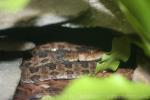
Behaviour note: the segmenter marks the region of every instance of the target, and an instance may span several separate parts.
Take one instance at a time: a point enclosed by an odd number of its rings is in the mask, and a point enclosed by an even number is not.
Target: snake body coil
[[[21,81],[27,83],[33,83],[46,80],[53,79],[70,79],[79,77],[80,75],[87,74],[93,74],[95,69],[96,63],[101,57],[102,53],[99,49],[83,45],[78,45],[65,42],[52,42],[54,43],[49,43],[42,45],[37,46],[31,53],[32,55],[32,57],[28,59],[24,59],[22,64],[21,66],[22,74]]]

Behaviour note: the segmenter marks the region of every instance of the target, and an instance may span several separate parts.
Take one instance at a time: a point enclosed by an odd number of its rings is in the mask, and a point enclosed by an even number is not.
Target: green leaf
[[[96,69],[96,74],[99,70],[100,71],[107,69],[110,69],[114,71],[117,69],[120,63],[121,62],[112,58],[108,55],[104,54],[102,57],[104,59],[105,59],[107,60],[103,60],[98,63],[97,62]],[[107,58],[108,56],[108,60]]]
[[[112,49],[111,53],[112,55],[111,56],[116,58],[117,59],[118,59],[125,62],[129,59],[130,55],[130,42],[128,38],[129,37],[122,36],[124,37],[115,38],[113,39],[112,44]]]
[[[118,67],[120,63],[120,61],[126,62],[129,58],[130,54],[130,42],[128,38],[129,37],[120,37],[118,38],[114,38],[112,42],[112,50],[110,52],[103,54],[101,61],[97,63],[96,68],[96,72],[101,71],[107,69],[109,69],[115,71]]]
[[[0,0],[0,11],[11,11],[11,12],[22,9],[29,1],[30,0]]]
[[[51,98],[44,99],[44,98],[41,100],[113,100],[118,97],[122,97],[126,99],[124,100],[135,100],[139,99],[140,100],[145,99],[149,97],[150,97],[150,86],[140,83],[133,83],[131,82],[119,75],[113,75],[107,78],[93,78],[85,76],[79,79],[77,79],[70,83],[70,85],[64,90],[62,94],[53,98],[49,97]]]
[[[116,0],[120,8],[125,15],[128,20],[133,27],[134,28],[141,39],[141,43],[137,43],[139,42],[133,40],[133,43],[135,43],[143,49],[146,55],[150,56],[150,37],[149,32],[150,34],[150,12],[149,14],[150,8],[150,0]]]

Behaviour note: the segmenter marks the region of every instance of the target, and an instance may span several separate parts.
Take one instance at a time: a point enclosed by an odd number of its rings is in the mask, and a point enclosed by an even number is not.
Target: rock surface
[[[142,53],[143,52],[138,52],[137,55],[137,67],[134,71],[133,76],[132,80],[133,78],[133,81],[138,82],[142,82],[148,84],[150,84],[150,61],[149,63],[150,59],[150,58],[149,58]]]
[[[150,67],[149,69],[150,66],[141,66],[139,65],[135,70],[133,76],[133,81],[138,82],[147,83],[145,84],[150,84]]]
[[[21,74],[20,68],[19,67],[22,61],[22,59],[20,58],[16,59],[15,59],[7,61],[0,61],[0,87],[1,85],[0,94],[0,100],[12,100],[14,93],[19,82]]]
[[[6,11],[2,12],[1,10],[0,15],[0,29],[6,29],[14,27],[19,27],[36,26],[42,26],[50,24],[54,24],[64,22],[69,20],[70,19],[77,17],[84,12],[89,8],[88,4],[83,0],[47,0],[30,0],[30,1],[25,8],[19,11],[15,12],[8,12]]]
[[[85,14],[84,14],[77,19],[72,21],[71,23],[64,24],[64,26],[71,27],[103,27],[116,30],[124,33],[132,33],[133,31],[133,30],[125,18],[123,14],[114,2],[113,0],[87,0],[88,4],[89,2],[90,8]]]
[[[32,42],[22,41],[8,40],[2,40],[4,41],[0,41],[0,51],[24,51],[33,49],[35,46],[36,45]]]
[[[116,6],[113,1],[114,0],[60,0],[30,0],[30,1],[25,8],[19,11],[14,13],[12,12],[1,11],[0,14],[0,29],[6,29],[16,27],[39,26],[37,27],[39,27],[52,24],[61,24],[62,26],[69,27],[104,27],[116,30],[125,33],[129,33],[133,32],[130,26],[126,21],[119,9]]]

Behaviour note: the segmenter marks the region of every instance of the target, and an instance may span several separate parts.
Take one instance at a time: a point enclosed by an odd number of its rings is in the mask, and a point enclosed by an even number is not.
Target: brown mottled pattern
[[[22,74],[21,81],[27,83],[33,83],[46,80],[53,79],[70,79],[79,77],[80,75],[87,74],[93,74],[95,69],[96,63],[97,60],[101,58],[101,56],[102,52],[95,48],[82,45],[78,45],[64,42],[56,42],[52,43],[49,43],[42,45],[37,46],[32,52],[31,51],[32,56],[30,59],[24,60],[21,67],[22,71]]]

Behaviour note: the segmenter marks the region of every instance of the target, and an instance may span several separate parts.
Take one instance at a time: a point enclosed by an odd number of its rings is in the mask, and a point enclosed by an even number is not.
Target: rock
[[[133,81],[138,82],[142,82],[148,84],[150,84],[150,68],[147,67],[150,67],[150,66],[144,67],[146,66],[142,67],[144,66],[138,66],[135,70],[133,75],[133,79],[132,77]]]
[[[114,2],[113,0],[87,0],[87,1],[89,4],[91,8],[91,9],[88,10],[88,11],[78,18],[69,23],[66,24],[66,23],[62,26],[69,27],[74,27],[72,28],[81,27],[103,27],[119,31],[120,32],[126,33],[130,33],[130,34],[134,32],[132,28],[131,27],[131,26],[126,19],[123,14]]]
[[[37,27],[39,27],[52,24],[61,24],[62,26],[69,27],[95,27],[103,27],[112,29],[125,33],[132,33],[133,31],[121,12],[114,3],[113,0],[60,0],[30,0],[30,1],[25,8],[19,11],[14,13],[13,12],[9,12],[3,11],[5,12],[0,12],[0,29],[6,29],[16,27],[39,26]]]
[[[19,82],[21,75],[21,71],[19,67],[22,61],[22,59],[20,58],[16,59],[15,59],[7,61],[0,61],[0,87],[1,85],[0,94],[0,100],[12,100],[14,94],[17,86]]]
[[[30,1],[25,8],[19,11],[15,12],[8,12],[6,11],[2,12],[1,10],[0,15],[0,29],[6,29],[15,27],[19,27],[36,26],[44,26],[49,24],[55,24],[59,23],[64,22],[77,17],[84,12],[89,8],[89,5],[83,0],[47,0],[30,0]]]
[[[133,81],[138,82],[142,82],[148,84],[150,84],[150,61],[149,63],[150,59],[150,58],[149,58],[145,56],[140,54],[140,55],[137,56],[137,67],[134,72],[133,75],[133,79],[132,77]]]
[[[35,46],[36,45],[32,42],[22,41],[18,41],[5,39],[3,40],[1,40],[0,43],[0,51],[24,51],[33,49]]]

